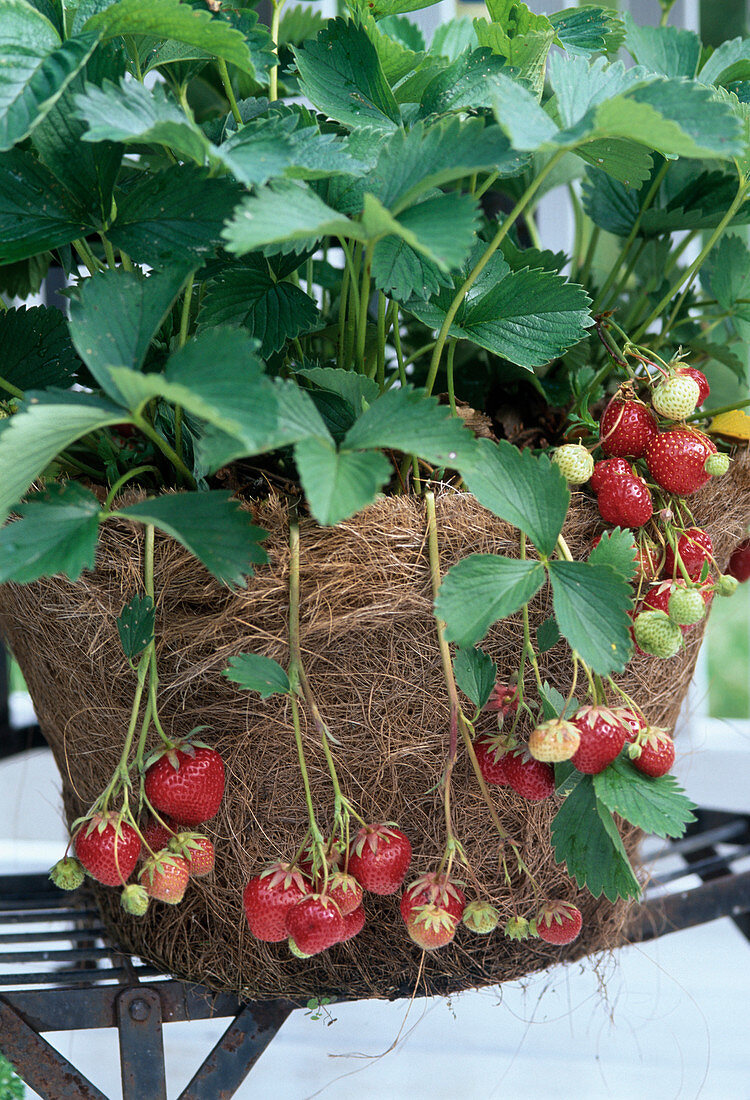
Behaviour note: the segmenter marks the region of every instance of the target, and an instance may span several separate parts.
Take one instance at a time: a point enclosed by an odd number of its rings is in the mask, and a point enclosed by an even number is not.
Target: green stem
[[[81,460],[75,457],[68,451],[65,450],[59,453],[59,459],[64,462],[68,463],[88,476],[98,481],[102,478],[102,473]]]
[[[285,0],[272,0],[273,6],[273,10],[270,31],[273,45],[272,48],[278,59],[278,39],[281,11],[284,5]],[[278,63],[277,64],[269,70],[269,100],[272,102],[278,98]]]
[[[391,304],[392,326],[394,345],[396,353],[397,366],[399,379],[402,386],[406,386],[407,382],[407,377],[405,371],[399,325],[399,315],[398,304],[393,300]]]
[[[499,172],[495,171],[491,173],[480,187],[474,191],[474,198],[479,200],[496,181],[499,177]]]
[[[348,298],[350,283],[350,269],[347,263],[343,269],[339,305],[337,363],[339,368],[344,368],[345,341],[347,310]]]
[[[231,82],[226,61],[221,58],[217,60],[218,68],[223,87],[234,119],[238,126],[242,126],[242,118]]]
[[[685,418],[684,422],[687,423],[698,420],[708,419],[719,415],[725,413],[743,409],[750,406],[750,398],[743,401],[708,410],[703,410]]]
[[[141,465],[126,472],[113,484],[105,499],[102,509],[105,513],[109,510],[114,499],[125,483],[143,473],[150,472],[159,473],[158,469],[152,465]]]
[[[110,782],[99,800],[103,811],[107,810],[111,798],[118,788],[128,781],[128,762],[138,718],[143,691],[149,664],[147,651],[142,656],[137,669],[137,681],[131,711],[129,724],[119,762]]]
[[[544,180],[555,167],[565,154],[566,150],[559,150],[531,183],[497,231],[495,235],[456,293],[447,312],[436,341],[425,386],[426,394],[431,393],[437,375],[444,346],[454,319],[467,294],[494,254],[517,219],[526,209]]]
[[[690,281],[700,268],[713,247],[732,220],[744,201],[746,195],[748,184],[744,176],[740,174],[740,181],[736,195],[728,210],[713,232],[697,257],[679,277],[640,326],[632,338],[634,343],[638,343],[643,337],[653,322],[662,315],[664,311],[685,282]]]
[[[387,300],[382,291],[378,291],[377,339],[377,357],[376,380],[382,394],[385,388],[385,352],[386,330],[386,316]]]
[[[2,377],[0,375],[0,387],[6,390],[14,397],[23,401],[25,395],[23,391]]]
[[[578,275],[578,280],[585,285],[588,280],[601,233],[599,226],[593,225],[586,253],[584,258],[583,265]]]
[[[606,281],[598,294],[591,311],[594,315],[601,312],[609,292],[617,277],[639,232],[643,217],[653,202],[668,170],[670,162],[665,160],[655,176],[641,206],[631,229],[621,249],[618,259],[611,269]]]
[[[72,246],[78,254],[89,272],[92,276],[98,272],[104,270],[104,266],[100,262],[93,254],[86,243],[83,239],[77,239],[72,242]]]
[[[365,372],[365,351],[368,309],[371,289],[370,268],[375,245],[371,241],[365,250],[361,278],[359,309],[359,322],[356,358],[357,368],[361,374]]]
[[[117,265],[114,250],[111,244],[104,233],[100,233],[99,235],[103,245],[108,267],[111,269],[115,269]]]
[[[178,342],[180,348],[184,347],[187,341],[190,322],[190,317],[191,303],[194,285],[195,273],[191,273],[185,285]]]
[[[133,264],[131,260],[127,253],[120,249],[120,259],[122,267],[127,271],[132,272],[134,269]]]
[[[446,365],[447,379],[447,385],[449,398],[450,408],[453,415],[457,415],[454,385],[454,359],[456,346],[458,342],[456,338],[451,338],[448,343],[448,349]]]
[[[500,821],[495,810],[475,753],[468,726],[460,704],[449,646],[445,637],[445,624],[435,616],[441,661],[452,712],[456,717],[459,731],[461,735],[483,798],[499,836],[506,841],[511,839]],[[441,582],[440,564],[434,492],[429,491],[425,494],[428,534],[428,545],[431,585],[434,599],[436,598]]]
[[[193,475],[187,467],[182,459],[170,445],[151,425],[142,415],[136,413],[133,417],[133,422],[144,435],[153,442],[190,486],[195,489],[197,484]]]

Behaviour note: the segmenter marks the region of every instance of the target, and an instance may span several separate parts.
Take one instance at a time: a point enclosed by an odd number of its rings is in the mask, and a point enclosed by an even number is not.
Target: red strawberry
[[[124,885],[135,868],[141,849],[141,841],[135,829],[116,814],[96,814],[80,827],[74,838],[75,855],[86,871],[97,881],[108,886]]]
[[[696,382],[699,388],[699,394],[697,402],[697,407],[702,406],[710,394],[710,387],[707,378],[701,371],[696,368],[684,365],[679,365],[675,371],[676,375],[688,376]]]
[[[624,724],[618,717],[617,713],[604,706],[584,706],[578,710],[572,720],[581,735],[580,747],[571,759],[571,763],[580,771],[587,774],[597,774],[610,764],[619,754],[624,746],[629,725]]]
[[[338,942],[342,943],[351,939],[359,933],[365,925],[366,917],[364,906],[360,906],[348,914],[342,914],[346,931]]]
[[[710,563],[713,556],[713,546],[710,536],[702,528],[692,527],[686,529],[677,541],[677,550],[683,565],[689,576],[692,580],[699,580],[705,563]],[[683,576],[676,563],[675,553],[671,545],[667,545],[665,555],[664,572],[665,576],[674,577]]]
[[[642,730],[646,728],[646,722],[640,715],[631,708],[623,707],[613,707],[611,712],[625,729],[625,741],[631,743],[635,741]]]
[[[652,477],[666,491],[680,495],[689,495],[697,491],[710,480],[710,475],[704,470],[706,459],[718,450],[710,438],[695,428],[672,428],[655,436],[646,449],[646,461]]]
[[[750,579],[750,539],[746,539],[737,546],[730,557],[727,573],[738,581],[743,583]]]
[[[600,491],[604,484],[613,477],[621,476],[625,475],[632,476],[633,472],[629,463],[623,458],[617,457],[613,457],[596,462],[592,476],[589,482],[590,487],[596,494]]]
[[[549,797],[554,793],[555,788],[554,771],[550,764],[536,760],[523,751],[516,750],[509,753],[506,758],[505,769],[508,784],[519,794],[530,801],[540,801]]]
[[[142,837],[146,848],[152,855],[167,847],[170,841],[180,829],[179,825],[168,818],[163,819],[165,824],[153,817],[149,817],[146,822],[141,828]]]
[[[199,834],[187,832],[180,832],[169,841],[169,850],[185,859],[188,865],[191,877],[200,877],[208,874],[213,870],[215,862],[215,853],[213,844],[209,838]]]
[[[496,737],[479,737],[474,743],[474,749],[482,776],[488,784],[506,786],[508,782],[505,770],[505,762],[507,755],[507,750],[504,744]]]
[[[459,884],[444,873],[436,872],[426,872],[410,883],[401,898],[400,908],[403,919],[408,923],[410,916],[415,909],[428,904],[434,904],[446,911],[458,920],[462,917],[466,904],[465,896]]]
[[[243,893],[243,906],[250,930],[257,939],[267,942],[280,942],[287,939],[286,916],[290,908],[310,892],[311,885],[298,868],[294,868],[288,863],[276,862],[267,867],[263,872],[249,881]]]
[[[403,881],[411,861],[412,849],[409,840],[402,831],[386,823],[362,827],[354,839],[349,858],[348,871],[369,892],[380,895],[389,895],[397,892]]]
[[[675,747],[672,738],[665,730],[649,726],[645,737],[640,743],[641,754],[632,757],[633,764],[640,772],[651,777],[660,777],[669,772],[674,763],[675,757]]]
[[[326,894],[334,900],[339,907],[341,914],[345,917],[361,906],[363,894],[362,887],[352,874],[341,871],[336,871],[329,875]],[[323,877],[315,881],[315,889],[319,892],[323,892]]]
[[[209,747],[196,747],[184,743],[161,755],[147,769],[145,775],[145,792],[148,799],[156,810],[169,815],[181,825],[196,825],[211,819],[218,811],[224,793],[225,773],[223,760],[219,753]]]
[[[347,852],[344,842],[339,839],[324,838],[324,855],[329,873],[334,870],[341,869],[345,865]],[[311,841],[299,861],[299,869],[310,878],[315,878],[322,869],[323,856],[318,845]]]
[[[658,431],[657,420],[652,410],[639,400],[615,396],[609,403],[602,416],[600,423],[600,444],[603,452],[610,456],[639,458],[643,456],[649,443]]]
[[[494,686],[486,703],[483,709],[489,712],[499,712],[504,715],[508,713],[517,711],[518,705],[518,689],[517,685],[508,685],[498,682]]]
[[[153,898],[169,904],[177,904],[182,901],[190,876],[189,866],[186,860],[167,851],[163,851],[147,859],[138,876],[140,884],[144,886],[148,895]]]
[[[653,513],[651,494],[644,480],[640,477],[624,475],[612,478],[605,482],[598,494],[598,506],[601,515],[606,522],[623,527],[637,528],[643,526],[651,517]]]
[[[568,944],[577,938],[580,933],[582,925],[582,915],[579,909],[571,903],[560,900],[548,902],[542,907],[535,920],[537,935],[546,942],[557,945]]]
[[[345,922],[337,905],[330,897],[312,892],[296,903],[287,911],[286,926],[288,934],[301,952],[308,956],[318,954],[340,941],[346,932]]]
[[[405,920],[406,928],[411,939],[424,950],[434,950],[447,945],[453,940],[459,921],[455,916],[432,902],[415,908]]]

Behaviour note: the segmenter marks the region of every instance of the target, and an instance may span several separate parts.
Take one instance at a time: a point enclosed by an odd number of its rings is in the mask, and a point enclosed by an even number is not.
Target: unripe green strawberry
[[[717,452],[708,456],[705,462],[704,467],[705,471],[712,476],[721,476],[727,473],[730,465],[731,461],[728,455],[722,452]]]
[[[665,612],[657,610],[647,610],[639,613],[634,620],[633,629],[635,640],[640,649],[651,655],[662,658],[670,658],[677,653],[682,643],[682,634],[679,626],[671,621]]]
[[[736,577],[726,574],[721,574],[715,585],[715,590],[718,595],[726,597],[733,595],[739,585],[739,581]]]
[[[534,758],[538,760],[553,763],[568,760],[575,755],[580,743],[580,732],[574,724],[563,719],[555,718],[542,723],[531,732],[528,743],[529,751]]]
[[[568,484],[575,485],[583,484],[591,478],[594,470],[594,462],[592,457],[581,444],[566,444],[556,449],[552,460],[559,468]]]
[[[133,883],[126,886],[121,893],[121,905],[124,910],[132,915],[141,916],[145,914],[149,906],[149,897],[145,888],[141,884]]]
[[[510,918],[503,929],[505,936],[512,940],[523,940],[528,938],[530,934],[530,923],[525,917],[518,917]]]
[[[695,410],[700,394],[700,388],[697,382],[691,377],[683,375],[675,375],[664,380],[655,388],[652,398],[652,406],[658,414],[667,419],[676,421],[683,419]]]
[[[487,902],[476,900],[467,904],[462,917],[462,922],[470,931],[480,935],[486,935],[495,930],[499,922],[500,913],[494,906]]]
[[[54,885],[61,889],[68,890],[78,889],[84,881],[85,875],[82,866],[76,858],[69,856],[65,856],[52,867],[49,876]]]
[[[702,593],[696,588],[688,588],[684,586],[674,586],[668,601],[668,614],[671,621],[680,625],[689,626],[698,622],[704,617],[706,608]]]

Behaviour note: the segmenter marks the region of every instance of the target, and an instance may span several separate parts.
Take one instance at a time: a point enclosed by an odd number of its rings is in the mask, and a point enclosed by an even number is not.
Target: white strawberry
[[[583,484],[591,478],[594,468],[593,458],[581,444],[565,444],[557,449],[553,456],[553,461],[559,468],[568,484],[575,485]]]
[[[677,421],[683,419],[695,410],[700,396],[700,388],[698,384],[692,377],[684,375],[673,375],[660,383],[653,392],[652,401],[653,408],[661,416],[669,420]]]

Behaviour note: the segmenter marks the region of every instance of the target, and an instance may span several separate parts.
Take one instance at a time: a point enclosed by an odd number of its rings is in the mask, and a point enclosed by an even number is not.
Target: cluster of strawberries
[[[720,576],[716,582],[709,572],[714,553],[709,535],[699,527],[676,527],[674,502],[668,494],[680,498],[693,494],[714,476],[726,473],[730,461],[703,432],[686,424],[675,426],[673,422],[691,415],[709,394],[708,382],[700,370],[679,363],[668,370],[652,390],[650,407],[634,395],[631,383],[624,385],[608,404],[601,418],[599,446],[606,457],[596,462],[581,444],[567,444],[559,448],[553,458],[570,484],[588,484],[596,495],[600,513],[605,522],[637,530],[636,581],[641,599],[634,617],[633,635],[637,651],[668,659],[681,648],[684,632],[702,620],[715,592],[729,596],[737,585],[731,576]],[[638,462],[644,463],[659,497],[656,515],[651,487],[638,471]],[[652,518],[660,520],[653,528],[659,544],[642,529]]]
[[[158,816],[150,816],[139,827],[124,810],[97,809],[78,825],[73,838],[75,857],[65,856],[52,868],[51,877],[60,888],[74,889],[82,884],[85,872],[105,886],[123,886],[121,901],[125,910],[135,915],[144,915],[152,898],[173,905],[182,900],[190,878],[210,874],[214,865],[214,847],[209,838],[191,829],[209,820],[217,813],[224,793],[225,771],[221,754],[206,746],[185,742],[164,751],[153,760],[144,773],[144,792],[148,803]],[[138,874],[138,882],[128,883],[144,850],[148,853]]]
[[[366,920],[363,893],[389,897],[401,889],[411,864],[412,850],[408,837],[394,825],[383,823],[362,826],[348,849],[341,841],[327,841],[322,857],[312,844],[297,861],[272,863],[248,882],[242,897],[250,932],[259,940],[270,943],[287,941],[291,954],[305,959],[353,938],[363,929]],[[459,881],[451,878],[449,872],[441,870],[424,873],[411,882],[400,897],[400,912],[410,938],[423,950],[434,950],[451,943],[461,922],[475,934],[487,935],[497,927],[500,915],[492,904],[478,900],[467,902]],[[579,910],[569,902],[555,901],[542,906],[533,922],[524,922],[527,934],[535,934],[553,944],[570,943],[581,931],[582,918]]]
[[[495,786],[510,786],[528,800],[539,801],[553,795],[555,791],[554,763],[569,760],[577,770],[585,774],[598,774],[618,757],[625,746],[629,745],[628,753],[635,767],[645,775],[656,777],[666,774],[675,762],[674,741],[664,729],[649,726],[643,716],[634,709],[624,706],[589,705],[580,707],[571,719],[554,718],[539,724],[532,730],[526,747],[521,747],[513,734],[480,735],[473,746],[485,781]]]

